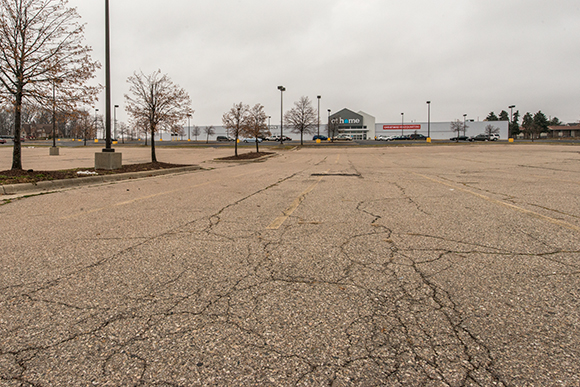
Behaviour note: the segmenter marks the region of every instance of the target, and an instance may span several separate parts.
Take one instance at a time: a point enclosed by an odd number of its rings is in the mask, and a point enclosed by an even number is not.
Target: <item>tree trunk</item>
[[[301,146],[303,146],[303,131],[300,132],[301,136]]]
[[[14,136],[13,157],[12,170],[22,170],[21,145],[21,120],[22,98],[23,91],[22,90],[22,86],[18,84],[18,89],[15,98],[15,110],[14,115],[15,119],[14,126]]]
[[[151,161],[153,162],[157,162],[155,151],[154,133],[154,129],[152,126],[151,131],[152,135],[151,140]]]
[[[259,142],[257,137],[255,138],[256,142],[256,153],[259,153]]]
[[[237,158],[238,154],[238,136],[236,136],[235,141],[235,155]]]

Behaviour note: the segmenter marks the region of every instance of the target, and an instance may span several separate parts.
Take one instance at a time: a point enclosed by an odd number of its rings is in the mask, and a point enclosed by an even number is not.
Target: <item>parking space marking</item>
[[[439,184],[447,186],[459,191],[467,193],[492,203],[500,205],[525,214],[537,218],[573,231],[577,231],[580,232],[580,227],[567,222],[544,215],[518,206],[477,193],[453,184],[438,180],[418,173],[412,172],[415,175],[421,177]]]
[[[299,206],[302,202],[307,194],[313,190],[320,182],[324,178],[321,176],[295,199],[289,207],[284,211],[282,215],[276,218],[267,228],[272,230],[279,229],[280,227],[291,215]],[[324,172],[328,173],[329,169]]]

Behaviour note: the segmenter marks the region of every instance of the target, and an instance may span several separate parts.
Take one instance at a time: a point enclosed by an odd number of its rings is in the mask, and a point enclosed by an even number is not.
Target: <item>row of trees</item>
[[[257,104],[250,108],[250,106],[241,102],[236,104],[227,112],[223,115],[222,120],[223,125],[233,137],[235,141],[235,155],[238,156],[237,145],[239,137],[261,138],[272,135],[266,123],[267,117],[263,105]],[[310,99],[303,95],[299,100],[294,103],[294,107],[284,114],[283,123],[290,128],[292,132],[300,134],[301,145],[303,145],[304,135],[313,132],[318,123],[316,111],[313,107]],[[256,140],[256,152],[259,152],[259,144]]]
[[[528,112],[523,116],[521,126],[519,122],[520,116],[519,111],[514,112],[511,121],[508,112],[503,110],[497,115],[493,112],[489,113],[485,120],[488,121],[509,121],[509,136],[514,137],[522,133],[523,133],[526,138],[530,138],[533,140],[540,137],[541,133],[549,132],[548,126],[557,126],[564,124],[556,117],[549,120],[543,112],[539,111],[533,115]]]

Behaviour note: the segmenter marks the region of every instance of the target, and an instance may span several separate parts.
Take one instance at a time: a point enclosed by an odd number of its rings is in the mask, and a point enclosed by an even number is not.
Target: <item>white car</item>
[[[500,135],[496,133],[492,134],[489,135],[489,140],[492,141],[496,141],[500,139]]]
[[[262,139],[258,138],[244,138],[239,140],[242,142],[247,143],[252,142],[256,142],[261,143],[262,141]]]
[[[386,136],[380,135],[376,137],[376,140],[379,141],[390,141],[392,138],[392,136]]]

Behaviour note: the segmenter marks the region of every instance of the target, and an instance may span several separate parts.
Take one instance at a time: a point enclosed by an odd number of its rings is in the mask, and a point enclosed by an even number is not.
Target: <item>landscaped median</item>
[[[24,193],[49,191],[72,187],[95,184],[169,174],[185,172],[202,169],[197,165],[182,165],[163,163],[146,163],[144,164],[138,164],[124,165],[123,168],[116,170],[110,170],[78,169],[54,171],[37,171],[29,170],[15,171],[13,170],[0,172],[0,195],[12,195]]]

